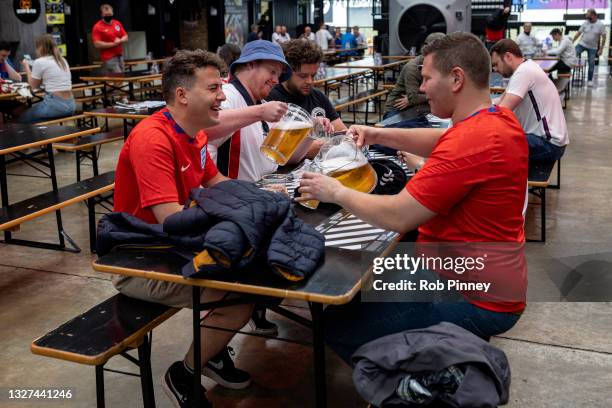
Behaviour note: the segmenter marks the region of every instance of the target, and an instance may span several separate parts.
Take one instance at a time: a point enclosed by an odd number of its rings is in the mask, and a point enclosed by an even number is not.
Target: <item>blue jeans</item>
[[[50,119],[65,117],[73,115],[75,110],[75,103],[74,98],[67,99],[46,92],[41,102],[35,104],[24,112],[18,119],[18,123],[34,123]]]
[[[566,147],[559,147],[549,142],[543,137],[533,134],[526,134],[529,148],[529,161],[556,161],[562,157]]]
[[[587,50],[588,62],[588,81],[592,81],[595,67],[595,60],[597,53],[597,49],[593,49],[587,48],[579,44],[575,47],[576,51],[576,56],[580,59],[583,52]]]
[[[505,332],[514,326],[520,318],[520,314],[489,311],[478,307],[462,299],[454,302],[433,302],[361,303],[359,295],[353,301],[345,305],[328,307],[324,313],[324,328],[326,342],[343,360],[350,364],[350,357],[359,347],[366,343],[384,336],[407,330],[428,327],[443,322],[450,322],[462,327],[487,341],[492,336]]]

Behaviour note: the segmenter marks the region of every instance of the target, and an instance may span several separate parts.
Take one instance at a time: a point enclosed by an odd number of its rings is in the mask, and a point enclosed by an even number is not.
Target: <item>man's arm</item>
[[[233,109],[224,109],[219,112],[219,124],[206,130],[209,140],[213,140],[225,137],[240,129],[258,121],[275,122],[279,121],[287,111],[287,104],[280,102],[274,101],[263,104],[250,106],[245,108]]]
[[[381,228],[402,233],[412,230],[437,215],[421,204],[405,189],[395,195],[374,195],[362,193],[344,186],[337,180],[330,177],[314,173],[305,173],[299,190],[302,195],[297,201],[308,200],[307,194],[311,194],[324,202],[333,202],[343,207],[360,219],[368,223]]]
[[[125,34],[120,38],[120,42],[123,43],[127,42],[128,40],[128,35],[127,33]]]
[[[348,129],[346,125],[345,125],[340,117],[337,118],[337,119],[331,122],[332,127],[333,125],[334,131],[341,131],[346,130]]]
[[[5,65],[9,78],[10,79],[14,81],[20,82],[22,79],[21,75],[7,62],[6,60]]]
[[[111,48],[116,46],[120,43],[120,39],[118,37],[117,40],[115,42],[95,41],[93,43],[95,48],[100,49],[106,49]]]
[[[381,144],[394,149],[409,152],[424,157],[428,157],[441,136],[446,132],[446,129],[418,128],[410,129],[388,128],[378,128],[359,125],[353,126],[349,129],[356,141],[357,146],[360,147],[366,144]]]
[[[422,78],[418,70],[418,65],[411,65],[410,69],[406,72],[405,79],[405,93],[407,97],[408,101],[408,107],[417,105],[427,103],[427,99],[425,94],[419,93],[419,89],[421,85]]]
[[[513,94],[508,93],[504,93],[500,98],[498,103],[496,104],[499,106],[505,107],[511,110],[513,110],[524,100],[521,97]]]

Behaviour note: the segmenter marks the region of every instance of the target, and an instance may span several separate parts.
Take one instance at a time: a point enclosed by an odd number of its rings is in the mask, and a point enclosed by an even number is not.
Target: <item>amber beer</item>
[[[362,192],[368,193],[372,191],[376,185],[377,181],[377,176],[375,171],[367,161],[362,162],[344,158],[335,158],[322,163],[323,173],[337,179],[346,187]]]
[[[275,125],[269,132],[260,148],[261,152],[273,161],[280,165],[285,165],[300,144],[308,135],[312,129],[312,124],[298,121],[290,121],[286,122],[281,122]]]

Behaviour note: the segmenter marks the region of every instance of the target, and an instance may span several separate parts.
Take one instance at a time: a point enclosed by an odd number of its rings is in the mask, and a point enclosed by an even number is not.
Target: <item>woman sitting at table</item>
[[[34,61],[31,69],[26,60],[22,61],[23,68],[26,73],[27,81],[33,90],[44,86],[45,93],[42,101],[35,104],[21,115],[17,121],[24,123],[33,123],[49,119],[65,117],[73,115],[75,110],[75,101],[72,93],[71,74],[67,61],[62,57],[53,37],[47,34],[36,39],[36,51],[39,57]]]

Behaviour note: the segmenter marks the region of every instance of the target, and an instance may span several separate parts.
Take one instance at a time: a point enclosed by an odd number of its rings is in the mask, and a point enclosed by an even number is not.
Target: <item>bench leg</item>
[[[315,376],[315,384],[316,408],[322,408],[327,406],[326,383],[325,351],[325,347],[323,337],[323,324],[322,317],[323,310],[321,303],[309,303],[312,318],[313,338],[313,352]]]
[[[546,188],[540,188],[541,198],[541,242],[546,242]]]
[[[96,249],[96,227],[95,212],[95,208],[96,202],[95,197],[92,197],[87,200],[88,204],[88,216],[89,230],[90,248],[90,252],[95,253]]]
[[[81,152],[78,150],[77,149],[75,153],[76,161],[76,168],[77,182],[81,181],[81,174],[80,170],[81,158]]]
[[[144,337],[142,344],[138,348],[138,356],[141,380],[141,385],[143,400],[143,404],[145,408],[155,408],[155,401],[153,385],[152,374],[150,359],[150,345],[148,335]]]
[[[96,394],[97,408],[105,408],[104,389],[104,372],[103,365],[95,365],[96,381]]]

